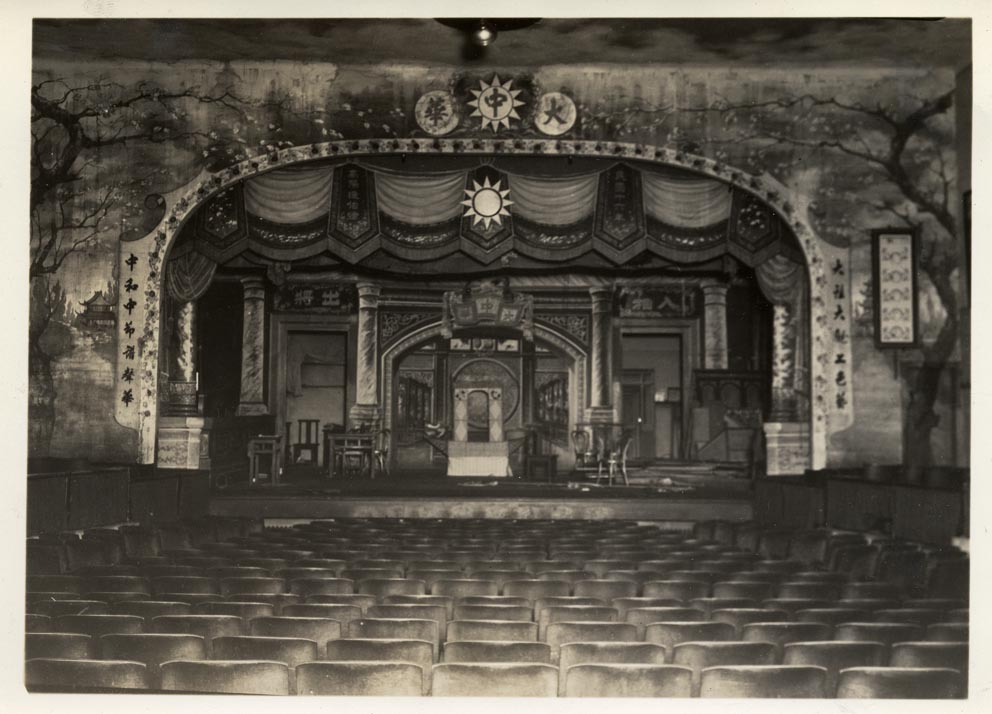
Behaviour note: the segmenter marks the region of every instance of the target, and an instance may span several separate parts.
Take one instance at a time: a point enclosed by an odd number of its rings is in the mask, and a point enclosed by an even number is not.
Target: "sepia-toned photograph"
[[[765,17],[619,17],[420,17],[252,19],[231,17],[154,19],[94,13],[31,20],[29,79],[7,97],[29,123],[30,192],[13,210],[31,216],[26,333],[13,345],[27,360],[27,461],[25,562],[23,672],[24,694],[216,694],[429,697],[968,699],[969,665],[971,378],[972,18]]]

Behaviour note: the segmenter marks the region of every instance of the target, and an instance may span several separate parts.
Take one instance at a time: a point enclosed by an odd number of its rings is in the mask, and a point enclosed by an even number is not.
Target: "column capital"
[[[593,309],[595,311],[607,311],[611,308],[613,293],[613,288],[609,286],[595,286],[589,288]]]
[[[702,281],[701,286],[704,295],[704,299],[713,298],[725,300],[729,287],[727,283],[713,279]]]
[[[267,286],[265,279],[256,277],[247,277],[241,279],[245,300],[264,300]]]
[[[369,282],[360,282],[356,285],[359,298],[359,308],[377,308],[380,294],[381,294],[381,286],[377,284]]]

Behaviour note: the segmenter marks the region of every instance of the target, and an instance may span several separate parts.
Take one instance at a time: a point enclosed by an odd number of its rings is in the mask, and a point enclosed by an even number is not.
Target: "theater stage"
[[[710,519],[745,520],[752,518],[751,481],[722,475],[709,470],[680,470],[678,475],[654,469],[631,474],[631,486],[595,484],[594,480],[563,476],[555,483],[535,482],[512,478],[452,478],[436,473],[404,473],[376,479],[326,479],[311,473],[288,473],[280,485],[234,485],[212,491],[210,502],[210,514],[260,517],[273,520],[348,517],[554,519],[624,519],[678,524]]]

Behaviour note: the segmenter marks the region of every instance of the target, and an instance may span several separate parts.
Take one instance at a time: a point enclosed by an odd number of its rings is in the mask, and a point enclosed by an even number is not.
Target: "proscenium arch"
[[[146,281],[156,288],[145,291],[145,327],[142,335],[140,366],[144,382],[139,393],[139,441],[142,463],[154,463],[157,424],[161,302],[164,294],[164,263],[185,221],[212,196],[240,181],[277,169],[332,157],[409,154],[432,155],[454,154],[471,155],[575,156],[644,162],[677,167],[723,181],[757,197],[773,210],[792,228],[803,252],[810,286],[810,386],[826,380],[830,343],[825,301],[813,292],[827,282],[826,269],[816,234],[805,217],[808,198],[796,193],[768,174],[758,176],[706,157],[676,149],[640,143],[555,139],[408,139],[390,138],[334,141],[286,148],[250,158],[214,172],[205,170],[186,185],[164,196],[167,211],[159,225],[140,241],[154,236],[148,255]],[[812,399],[811,450],[812,469],[820,469],[826,465],[827,400]]]
[[[384,428],[392,430],[392,420],[393,378],[396,361],[418,346],[434,338],[443,336],[444,327],[440,319],[435,322],[423,324],[413,329],[392,343],[380,356],[379,364],[380,376],[380,401],[383,406],[382,423]],[[574,424],[579,421],[585,404],[587,372],[587,351],[563,333],[543,323],[534,322],[534,337],[547,343],[564,354],[572,360],[569,407],[569,421]]]

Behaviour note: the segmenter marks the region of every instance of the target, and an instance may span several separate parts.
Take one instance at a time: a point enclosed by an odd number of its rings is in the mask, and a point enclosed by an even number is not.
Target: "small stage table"
[[[507,441],[489,442],[448,441],[448,466],[447,475],[451,477],[493,477],[497,478],[510,476],[509,457],[509,445]]]
[[[362,465],[361,470],[372,472],[376,435],[371,433],[335,433],[324,429],[323,454],[324,464],[328,478],[335,478],[335,466],[339,458],[343,459],[345,453],[354,453],[359,455]],[[345,465],[342,461],[342,472]]]

